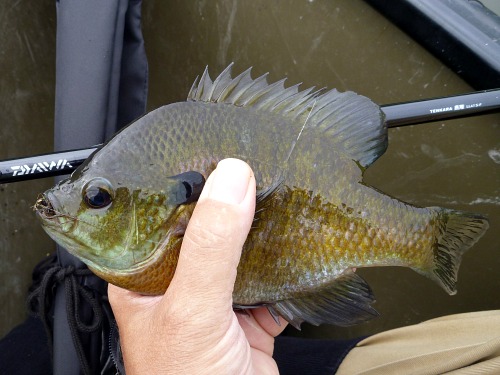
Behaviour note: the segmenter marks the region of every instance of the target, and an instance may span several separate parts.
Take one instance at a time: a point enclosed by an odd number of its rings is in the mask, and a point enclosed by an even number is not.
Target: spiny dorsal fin
[[[350,91],[341,93],[336,90],[332,90],[327,92],[315,91],[311,88],[303,91],[298,90],[299,84],[286,88],[284,86],[285,79],[271,84],[267,83],[267,73],[255,79],[251,78],[251,67],[233,79],[231,76],[232,63],[212,82],[207,67],[200,79],[195,81],[188,95],[187,100],[230,104],[242,107],[251,107],[259,110],[268,111],[302,122],[307,122],[307,127],[316,127],[332,140],[332,147],[344,153],[364,167],[368,167],[372,163],[387,149],[387,130],[383,113],[377,105],[367,98]]]

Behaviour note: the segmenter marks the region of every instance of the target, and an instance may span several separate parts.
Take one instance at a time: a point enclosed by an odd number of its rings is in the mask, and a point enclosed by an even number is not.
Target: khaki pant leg
[[[337,373],[341,375],[364,374],[416,374],[420,375],[449,374],[457,375],[474,374],[500,374],[500,310],[452,315],[430,320],[422,323],[377,334],[359,342],[357,346],[351,350],[342,363]]]

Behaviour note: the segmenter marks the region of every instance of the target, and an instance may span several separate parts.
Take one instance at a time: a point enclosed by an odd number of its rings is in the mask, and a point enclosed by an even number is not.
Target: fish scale
[[[35,206],[44,228],[52,238],[82,260],[97,274],[113,284],[144,294],[161,294],[166,290],[175,271],[183,236],[196,203],[187,187],[193,170],[207,179],[220,160],[230,157],[242,159],[252,167],[257,183],[257,203],[255,219],[242,251],[233,296],[234,307],[247,309],[266,305],[273,316],[280,315],[297,328],[304,321],[314,324],[353,325],[375,316],[373,293],[365,281],[354,272],[359,267],[386,266],[407,266],[435,281],[451,294],[455,294],[458,269],[463,255],[488,229],[488,220],[481,215],[434,207],[420,208],[409,205],[364,184],[363,173],[387,149],[387,129],[381,109],[369,99],[351,92],[298,90],[298,84],[285,89],[284,80],[268,85],[265,75],[253,80],[248,70],[233,78],[230,65],[213,82],[206,71],[192,86],[187,102],[170,104],[152,111],[117,134],[75,171],[73,175],[45,193]]]

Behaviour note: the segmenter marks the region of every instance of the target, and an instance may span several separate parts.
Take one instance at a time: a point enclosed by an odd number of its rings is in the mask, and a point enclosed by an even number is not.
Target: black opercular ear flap
[[[205,183],[205,178],[201,173],[194,171],[188,171],[175,176],[169,178],[179,182],[179,184],[175,185],[170,193],[173,203],[178,204],[186,204],[191,203],[198,200]]]

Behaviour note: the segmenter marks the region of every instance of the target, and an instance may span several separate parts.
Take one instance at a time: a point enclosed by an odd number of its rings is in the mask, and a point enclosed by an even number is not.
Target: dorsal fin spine
[[[196,92],[198,88],[197,83],[198,85],[199,76],[197,76],[194,81],[188,94],[187,100],[195,100]]]
[[[244,92],[242,92],[238,99],[234,104],[241,106],[248,106],[248,103],[251,103],[252,99],[257,95],[268,87],[267,81],[266,76],[267,78],[268,73],[267,73],[255,79],[251,84],[250,83]]]
[[[314,102],[311,102],[312,95],[309,95],[312,90],[314,90],[314,86],[310,88],[297,93],[291,97],[289,103],[281,110],[286,113],[296,110],[297,112],[296,117],[304,112],[308,107],[312,107]]]
[[[224,90],[232,80],[231,76],[232,68],[234,64],[235,63],[231,63],[214,81],[213,83],[213,87],[211,101],[216,103],[219,99],[221,95]]]
[[[264,74],[266,80],[260,84],[259,89],[254,87],[255,91],[249,99],[242,104],[245,106],[251,106],[257,108],[262,108],[262,105],[265,100],[266,96],[269,96],[273,89],[275,84],[269,85],[267,82],[267,77],[268,73]]]
[[[252,68],[249,68],[234,79],[236,82],[236,84],[231,83],[228,87],[232,87],[231,88],[230,92],[224,91],[220,98],[225,97],[224,102],[228,103],[233,104],[242,96],[247,89],[249,84],[253,83],[250,72]]]
[[[210,78],[208,71],[208,67],[206,67],[204,72],[201,78],[200,77],[200,82],[198,90],[196,94],[196,100],[201,101],[208,101],[210,98],[209,94],[211,93],[212,89],[212,81]]]
[[[296,84],[294,85],[284,89],[275,99],[275,103],[271,106],[270,105],[270,110],[271,110],[275,112],[280,112],[283,108],[283,102],[284,102],[292,97],[298,93],[298,88],[300,84]]]
[[[270,104],[272,104],[275,99],[279,96],[284,89],[284,83],[287,79],[285,78],[281,80],[269,85],[268,87],[268,91],[264,92],[256,99],[254,104],[256,108],[260,109],[264,109],[268,108]]]

